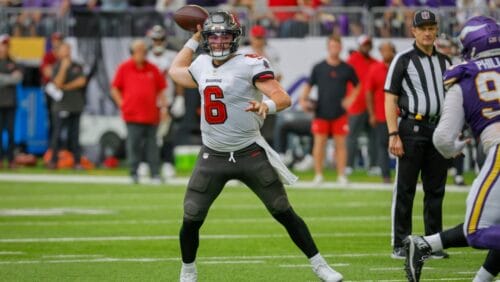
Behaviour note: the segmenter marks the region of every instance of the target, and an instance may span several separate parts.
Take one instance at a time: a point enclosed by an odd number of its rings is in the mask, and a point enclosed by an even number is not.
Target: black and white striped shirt
[[[395,95],[399,96],[398,104],[402,110],[415,115],[418,114],[429,117],[439,115],[442,109],[445,91],[443,81],[443,74],[447,68],[451,65],[450,59],[445,55],[434,50],[431,56],[427,55],[414,44],[412,48],[398,53],[393,60],[390,66],[384,87],[385,91]]]

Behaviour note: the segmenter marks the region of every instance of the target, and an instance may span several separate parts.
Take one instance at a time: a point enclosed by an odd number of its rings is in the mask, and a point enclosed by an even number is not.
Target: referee
[[[385,110],[389,135],[389,152],[398,157],[396,180],[392,206],[392,244],[393,250],[392,257],[398,259],[405,259],[405,252],[402,242],[404,238],[412,233],[412,209],[419,173],[423,182],[424,198],[424,222],[426,235],[442,231],[442,203],[445,191],[445,185],[447,174],[448,162],[435,148],[432,141],[433,132],[439,120],[444,98],[444,89],[442,75],[450,64],[448,57],[436,51],[434,44],[438,31],[436,15],[428,10],[419,10],[414,14],[412,32],[416,40],[412,47],[397,54],[390,66],[384,87],[386,96],[385,103]],[[443,258],[449,256],[445,253],[433,253],[434,258]],[[400,120],[398,126],[398,111]]]

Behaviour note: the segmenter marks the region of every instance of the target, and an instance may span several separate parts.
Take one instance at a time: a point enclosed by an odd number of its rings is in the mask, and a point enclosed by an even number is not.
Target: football
[[[175,12],[173,17],[175,22],[182,28],[189,31],[193,32],[197,32],[197,25],[203,25],[204,21],[208,18],[209,13],[205,9],[200,6],[196,5],[187,5],[182,7]]]

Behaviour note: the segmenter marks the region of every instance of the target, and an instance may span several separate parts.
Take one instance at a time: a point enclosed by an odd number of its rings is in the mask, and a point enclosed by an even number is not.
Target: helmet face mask
[[[231,53],[231,47],[233,44],[234,38],[233,34],[224,32],[222,33],[212,33],[207,36],[208,45],[210,50],[210,55],[215,58],[223,60],[228,57]]]
[[[477,16],[468,20],[465,24],[459,36],[462,48],[461,52],[464,59],[468,60],[481,57],[496,55],[500,54],[500,27],[494,19],[483,16]]]
[[[202,48],[212,57],[217,60],[225,60],[233,53],[237,51],[239,44],[239,42],[242,32],[241,26],[233,15],[224,11],[218,11],[220,12],[211,13],[203,25],[202,36]]]

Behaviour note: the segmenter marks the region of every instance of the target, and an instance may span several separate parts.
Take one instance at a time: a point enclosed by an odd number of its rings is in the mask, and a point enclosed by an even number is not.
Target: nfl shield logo
[[[421,15],[422,17],[422,19],[426,20],[430,19],[430,15],[428,11],[423,11]]]

